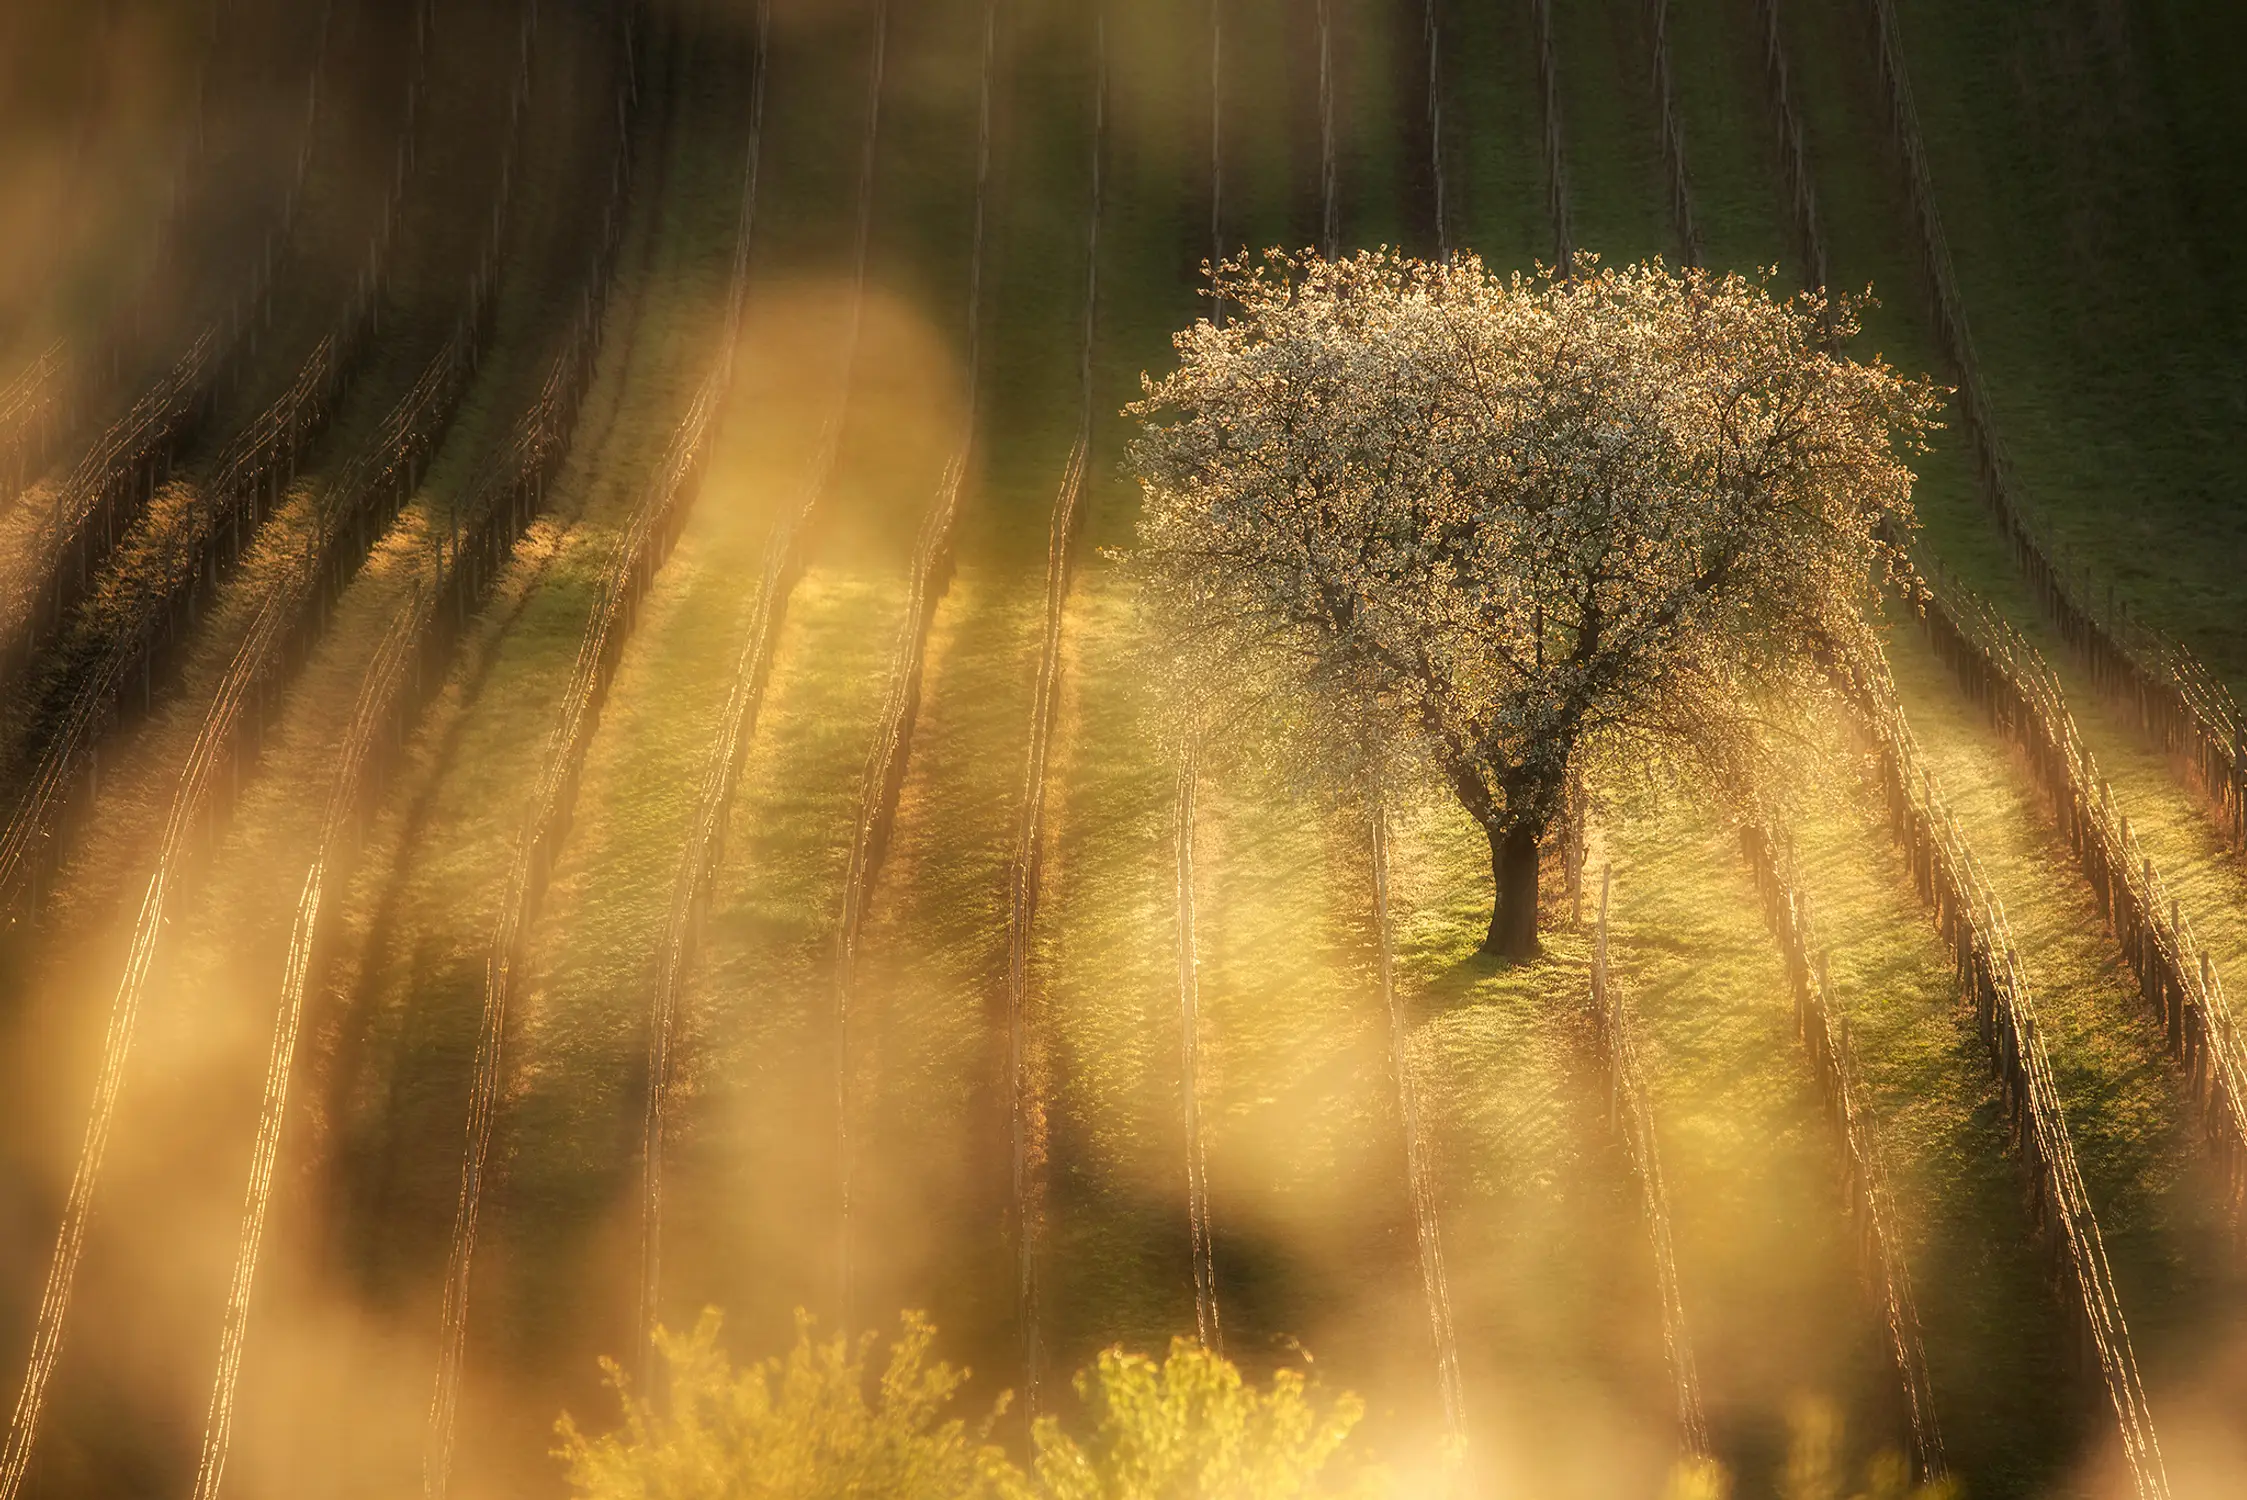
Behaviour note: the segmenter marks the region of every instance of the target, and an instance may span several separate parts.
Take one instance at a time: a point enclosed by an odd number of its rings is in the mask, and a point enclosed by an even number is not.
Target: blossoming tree
[[[1471,256],[1436,264],[1373,251],[1337,261],[1275,253],[1218,271],[1228,316],[1176,335],[1180,364],[1131,409],[1147,423],[1131,454],[1146,492],[1135,559],[1153,615],[1201,682],[1234,682],[1409,753],[1438,776],[1487,834],[1496,895],[1485,950],[1518,959],[1536,954],[1540,847],[1558,819],[1573,767],[1602,750],[1727,778],[1752,762],[1759,704],[1816,681],[1813,646],[1860,620],[1887,518],[1910,525],[1908,454],[1931,424],[1935,389],[1839,351],[1856,329],[1853,307],[1772,295],[1766,280],[1579,260],[1572,275],[1496,276]]]

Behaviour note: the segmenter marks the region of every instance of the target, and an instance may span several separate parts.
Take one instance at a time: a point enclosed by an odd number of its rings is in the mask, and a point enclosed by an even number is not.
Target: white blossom
[[[1175,337],[1181,363],[1131,409],[1148,423],[1131,456],[1146,492],[1135,558],[1150,610],[1195,681],[1248,685],[1347,736],[1412,745],[1489,834],[1500,893],[1490,946],[1516,955],[1535,951],[1536,848],[1560,812],[1572,764],[1618,747],[1737,770],[1759,700],[1809,679],[1811,649],[1854,617],[1869,589],[1884,517],[1908,528],[1912,474],[1901,459],[1931,424],[1934,389],[1836,351],[1855,327],[1854,308],[1772,296],[1766,281],[1647,264],[1609,271],[1583,255],[1572,276],[1496,277],[1471,256],[1434,264],[1379,251],[1335,261],[1276,253],[1219,269],[1226,322],[1201,321]]]

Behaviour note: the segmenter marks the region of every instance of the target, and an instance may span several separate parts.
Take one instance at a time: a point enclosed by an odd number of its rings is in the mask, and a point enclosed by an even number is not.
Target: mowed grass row
[[[2247,865],[2238,846],[2225,836],[2219,814],[2195,787],[2187,768],[2177,763],[2144,733],[2133,710],[2098,693],[2059,642],[2031,631],[2065,686],[2069,708],[2117,805],[2211,959],[2228,995],[2247,995]]]
[[[1338,807],[1213,746],[1205,755],[1196,819],[1199,1093],[1219,1299],[1228,1355],[1254,1368],[1295,1362],[1307,1348],[1320,1379],[1364,1394],[1373,1413],[1366,1438],[1405,1468],[1430,1461],[1445,1435],[1428,1307],[1420,1272],[1386,1016],[1378,983],[1369,826],[1361,808]]]
[[[1668,210],[1652,75],[1651,35],[1646,7],[1623,0],[1597,0],[1593,4],[1552,5],[1553,42],[1558,73],[1558,103],[1568,179],[1573,246],[1597,252],[1606,264],[1618,265],[1660,255],[1673,266],[1680,258],[1679,244]]]
[[[2036,604],[2017,573],[1989,566],[1972,571],[1974,590],[2018,630],[2054,671],[2081,736],[2121,813],[2211,959],[2229,995],[2247,980],[2247,860],[2225,834],[2221,811],[2199,789],[2191,768],[2168,754],[2143,728],[2133,707],[2103,693]],[[2071,862],[2056,874],[2074,875],[2080,867]]]
[[[1443,96],[1453,233],[1459,247],[1477,253],[1494,269],[1527,271],[1536,263],[1552,264],[1556,257],[1554,228],[1548,209],[1536,38],[1529,5],[1447,8],[1443,15]]]
[[[48,1438],[59,1471],[115,1477],[181,1461],[175,1449],[116,1442],[117,1402],[164,1415],[157,1428],[192,1444],[198,1434],[247,1163],[249,1134],[293,903],[342,728],[366,656],[427,555],[411,515],[350,592],[268,736],[260,773],[243,781],[237,818],[216,824],[233,839],[197,872],[158,961],[105,1175],[104,1201],[132,1204],[133,1213],[104,1216],[89,1252]],[[156,832],[215,685],[320,487],[373,429],[390,392],[371,384],[359,392],[190,645],[173,689],[149,719],[103,748],[103,793],[81,830],[42,926],[14,930],[9,958],[24,1003],[9,1016],[11,1065],[24,1079],[8,1095],[21,1111],[22,1176],[58,1196],[84,1124],[87,1089]],[[460,247],[436,234],[402,243],[398,322],[436,322],[429,300],[457,301],[451,270]],[[558,199],[571,176],[571,132],[556,129],[552,147],[525,160],[525,204]],[[9,1251],[9,1284],[29,1290],[52,1242],[51,1210],[27,1214]],[[474,123],[482,79],[439,73],[431,99],[432,125]],[[473,174],[434,172],[419,195],[477,194]],[[567,86],[569,32],[555,28],[557,84],[545,97],[556,118]],[[517,303],[539,301],[540,289],[526,276]],[[30,1310],[10,1313],[11,1347]],[[474,423],[464,420],[455,439],[473,441]],[[514,326],[537,314],[518,304]]]
[[[1447,800],[1392,809],[1391,910],[1399,991],[1412,1032],[1406,1062],[1417,1082],[1459,1341],[1470,1464],[1484,1483],[1531,1494],[1594,1495],[1655,1487],[1676,1449],[1668,1371],[1662,1361],[1654,1266],[1627,1157],[1605,1113],[1605,1087],[1588,1022],[1590,931],[1572,924],[1555,880],[1546,888],[1544,958],[1527,965],[1500,965],[1477,953],[1489,916],[1488,851],[1482,832]],[[1400,1320],[1396,1337],[1414,1351],[1427,1347],[1422,1323]],[[1430,1420],[1431,1393],[1422,1392],[1420,1421]]]
[[[2247,405],[2237,348],[2247,284],[2224,248],[2225,195],[2205,173],[2214,141],[2236,141],[2236,120],[2209,108],[2208,91],[2228,76],[2222,43],[2238,26],[2214,7],[2173,6],[2126,24],[2083,3],[2057,7],[2026,22],[2003,4],[1933,5],[1904,0],[1898,10],[1945,231],[2002,433],[2014,456],[2020,488],[2062,541],[2145,618],[2178,634],[2234,687],[2247,685],[2247,649],[2236,630],[2247,541],[2236,510],[2247,467],[2229,436]]]
[[[668,1132],[661,1318],[682,1327],[709,1303],[732,1311],[739,1348],[783,1340],[794,1306],[834,1316],[833,1155],[812,1150],[834,1132],[833,950],[842,897],[837,864],[856,828],[859,779],[901,618],[905,555],[962,424],[966,225],[949,239],[940,231],[971,190],[978,18],[957,8],[893,26],[875,183],[873,269],[854,371],[842,461],[820,501],[807,573],[793,589],[724,844],[725,863],[689,974]],[[810,76],[786,46],[774,60],[777,269],[743,339],[736,428],[656,598],[679,601],[676,615],[650,615],[622,674],[583,794],[587,800],[542,941],[560,955],[532,1026],[546,1056],[520,1102],[513,1156],[526,1189],[508,1220],[526,1248],[518,1338],[537,1342],[509,1459],[544,1468],[540,1430],[565,1397],[581,1413],[605,1409],[593,1356],[638,1345],[639,1125],[653,980],[692,815],[734,674],[772,525],[815,481],[819,432],[839,408],[850,303],[847,246],[857,139],[835,136],[824,180],[809,174],[804,125],[864,111],[865,36],[843,27],[826,41],[826,67]],[[769,1102],[777,1076],[791,1110],[781,1162],[771,1171]],[[899,1237],[876,1211],[858,1234],[861,1258],[877,1264]],[[887,1057],[879,993],[863,985],[859,1029]],[[903,1305],[870,1269],[862,1319]],[[797,1191],[802,1196],[744,1226],[738,1211]],[[853,1112],[854,1133],[891,1097],[879,1089]],[[560,1353],[568,1364],[559,1381],[532,1373]],[[833,226],[820,247],[806,234],[805,217]],[[556,1321],[557,1303],[587,1307],[591,1316]],[[774,1280],[768,1253],[802,1274]]]
[[[1714,6],[1674,5],[1668,8],[1673,77],[1703,261],[1712,273],[1778,267],[1777,288],[1791,292],[1811,280],[1784,187],[1775,108],[1768,83],[1762,32],[1754,0],[1723,0]]]
[[[1618,808],[1607,844],[1619,877],[1613,962],[1639,1013],[1657,1136],[1665,1153],[1684,1309],[1721,1455],[1754,1484],[1777,1463],[1791,1405],[1812,1396],[1833,1400],[1865,1446],[1902,1440],[1871,1305],[1854,1271],[1838,1186],[1839,1141],[1823,1117],[1792,1025],[1784,978],[1736,849],[1706,813],[1655,798]],[[1556,7],[1555,46],[1573,242],[1611,264],[1657,254],[1674,263],[1680,250],[1662,176],[1650,26],[1636,6]],[[1760,56],[1742,46],[1741,14],[1673,16],[1672,55],[1699,231],[1712,269],[1747,269],[1788,259],[1775,160],[1746,86],[1760,83]],[[1627,1256],[1616,1274],[1634,1278],[1636,1321],[1618,1321],[1603,1337],[1611,1353],[1603,1401],[1580,1399],[1581,1410],[1628,1438],[1621,1448],[1590,1442],[1584,1452],[1612,1452],[1622,1473],[1651,1474],[1667,1454],[1668,1373],[1642,1340],[1654,1330],[1653,1264],[1628,1176],[1570,1229]],[[1596,1067],[1581,967],[1540,995],[1575,1047],[1572,1068]],[[1513,156],[1538,149],[1533,33],[1525,22],[1519,41]],[[1543,214],[1511,230],[1550,258],[1551,220]],[[1554,959],[1585,963],[1579,938],[1554,944]],[[1610,1174],[1627,1173],[1612,1137],[1600,1143]],[[1614,1484],[1614,1471],[1576,1475],[1576,1483]],[[1482,885],[1472,861],[1459,874]]]
[[[2161,1353],[2169,1330],[2225,1300],[2200,1227],[2171,1230],[2162,1217],[2198,1224],[2210,1212],[2207,1184],[2194,1178],[2199,1140],[2182,1116],[2179,1084],[2118,965],[2080,874],[2066,856],[2024,772],[1911,634],[1897,639],[1899,687],[1932,752],[1939,750],[1934,725],[1961,737],[1946,743],[1958,767],[1971,769],[1986,797],[1953,796],[1970,841],[1991,865],[2028,955],[2048,1023],[2068,1018],[2077,1048],[2053,1042],[2063,1069],[2073,1069],[2070,1116],[2121,1273],[2125,1311],[2154,1330],[2138,1347],[2151,1368],[2191,1369],[2196,1353]],[[1837,287],[1872,285],[1881,298],[1859,343],[1905,369],[1939,372],[1907,212],[1886,142],[1885,99],[1877,92],[1866,31],[1852,7],[1784,7],[1790,58],[1810,129],[1812,158]],[[2017,620],[2033,619],[1963,460],[1964,435],[1953,424],[1919,460],[1915,501],[1934,552],[1989,589]],[[2060,1452],[2097,1452],[2100,1412],[2076,1408],[2059,1448],[2026,1440],[2039,1426],[2017,1414],[1996,1425],[1994,1407],[1962,1436],[1961,1471],[2007,1492],[2037,1482],[2036,1470]],[[2121,757],[2128,742],[2095,710],[2084,717],[2102,754]],[[2189,889],[2217,905],[2221,865],[2201,839],[2201,880]],[[2182,823],[2175,783],[2156,791],[2149,776],[2130,788]],[[1973,1409],[2010,1387],[1998,1379],[1977,1384],[1950,1382]],[[1703,142],[1725,140],[1687,116],[1688,144],[1696,163],[1711,162]],[[1945,1401],[1939,1316],[1929,1312],[1939,1407]],[[2041,855],[2001,864],[1997,855],[2041,838]],[[1866,920],[1853,904],[1826,914],[1829,924]],[[1878,1046],[1861,1048],[1869,1069],[1893,1066]],[[1721,228],[1731,215],[1704,212],[1704,222]],[[1955,1063],[1980,1064],[1976,1042]],[[2050,1346],[2024,1334],[2023,1354]]]
[[[864,1321],[913,1305],[932,1312],[953,1355],[976,1370],[978,1397],[1013,1388],[1019,1413],[1030,1400],[1016,1309],[1006,985],[1011,879],[1042,638],[1048,525],[1078,421],[1091,218],[1094,119],[1101,79],[1094,18],[1059,8],[1010,20],[999,40],[994,191],[989,200],[980,406],[971,472],[954,535],[954,571],[929,629],[920,699],[886,854],[877,871],[860,937],[854,985],[858,1102],[854,1115],[855,1302]],[[1111,59],[1128,48],[1131,30],[1111,27]],[[960,17],[953,33],[973,35],[972,19]]]
[[[1928,1356],[1935,1414],[1951,1466],[1979,1496],[2039,1493],[2105,1442],[2110,1420],[2071,1357],[2076,1327],[2053,1285],[2027,1204],[2025,1173],[2011,1148],[2002,1105],[1971,1010],[1960,996],[1955,969],[1916,891],[1879,805],[1867,795],[1856,753],[1843,736],[1813,736],[1822,764],[1822,790],[1797,810],[1792,825],[1798,877],[1829,967],[1830,992],[1847,1023],[1896,1199]]]
[[[1684,1309],[1718,1449],[1744,1477],[1775,1474],[1784,1459],[1790,1410],[1805,1400],[1829,1400],[1864,1446],[1906,1446],[1895,1381],[1868,1288],[1860,1276],[1840,1179],[1841,1147],[1793,1029],[1791,991],[1728,817],[1669,797],[1616,808],[1604,851],[1614,870],[1611,963],[1637,1014],[1672,1212]]]
[[[1391,1123],[1385,1023],[1370,979],[1370,885],[1337,888],[1329,827],[1222,747],[1212,745],[1196,829],[1200,1084],[1219,1315],[1227,1351],[1254,1371],[1313,1352],[1324,1379],[1371,1394],[1381,1441],[1420,1456],[1440,1419],[1405,1205],[1403,1150]],[[1072,1401],[1056,1378],[1111,1342],[1150,1349],[1194,1327],[1182,1079],[1174,745],[1145,670],[1149,638],[1126,579],[1089,549],[1065,618],[1062,688],[1032,972],[1036,1109],[1031,1150],[1043,1168],[1038,1295],[1048,1408]],[[1177,263],[1193,264],[1209,198],[1181,190],[1180,163],[1207,146],[1206,85],[1189,66],[1207,32],[1190,11],[1178,27],[1110,34],[1116,123],[1106,224],[1088,544],[1128,540],[1137,496],[1115,467],[1132,424],[1113,416],[1139,370],[1164,368],[1168,331],[1199,313]],[[1317,72],[1260,10],[1228,11],[1223,94],[1227,236],[1233,243],[1305,245],[1317,232]],[[1338,206],[1345,242],[1395,236],[1402,205],[1349,197],[1354,173],[1400,148],[1367,125],[1394,94],[1402,38],[1360,7],[1336,6]],[[1050,484],[1023,491],[1027,535],[1015,540],[1014,695],[1009,765],[1026,745],[1036,606],[1032,519],[1050,500]],[[1017,803],[986,797],[984,973],[1003,960],[1005,818]],[[980,1122],[984,1200],[1004,1189],[1004,1115]],[[1004,1034],[985,1020],[983,1075],[1002,1077]],[[993,1351],[1019,1370],[1020,1347],[993,1341]],[[1012,1288],[993,1276],[985,1296],[1007,1300]]]
[[[2206,1144],[2186,1102],[2180,1068],[2167,1056],[2160,1028],[2143,1002],[2049,813],[2015,755],[1977,710],[1953,689],[1933,655],[1916,637],[1900,631],[1891,636],[1891,657],[1905,702],[1939,784],[2002,901],[2027,963],[2085,1176],[2115,1267],[2118,1288],[2154,1398],[2197,1376],[2240,1316],[2239,1277]]]
[[[586,122],[570,100],[608,87],[608,30],[564,25],[544,28],[529,131],[549,130],[519,165],[518,233],[503,274],[495,346],[425,484],[344,598],[270,739],[267,762],[202,885],[206,897],[185,922],[166,1021],[214,1042],[148,1110],[147,1179],[167,1186],[147,1195],[173,1209],[135,1217],[149,1241],[120,1271],[120,1294],[191,1247],[198,1277],[181,1279],[180,1387],[169,1398],[198,1413],[216,1331],[216,1299],[232,1257],[257,1090],[279,991],[291,909],[310,857],[338,741],[374,642],[427,577],[450,516],[537,381],[555,306],[573,307],[584,256],[568,254],[574,235],[554,233],[605,147],[602,121]],[[403,1350],[393,1366],[369,1355],[370,1376],[354,1368],[356,1307],[349,1293],[354,1255],[338,1254],[327,1215],[351,1207],[351,1194],[324,1178],[351,1137],[348,1090],[330,1094],[339,1049],[348,1079],[365,1014],[356,970],[373,925],[377,952],[400,824],[378,819],[359,894],[336,896],[335,987],[316,1002],[300,1066],[283,1171],[296,1189],[283,1195],[269,1244],[237,1431],[236,1459],[260,1482],[286,1488],[327,1472],[339,1429],[306,1419],[330,1396],[358,1386],[377,1426],[421,1407],[429,1372]],[[428,794],[428,768],[475,685],[473,662],[492,631],[471,627],[468,675],[440,698],[434,744],[410,755],[398,799],[409,811]],[[493,614],[502,623],[561,532],[547,524],[526,545],[527,568],[501,585]],[[615,303],[609,359],[627,351],[636,305],[629,285]],[[211,1125],[211,1140],[167,1134],[192,1100]],[[602,396],[596,392],[579,439],[601,432]],[[566,479],[556,496],[564,522],[580,500]],[[459,305],[453,270],[431,275]],[[196,1291],[204,1275],[215,1277],[207,1302]]]
[[[834,934],[864,761],[903,607],[905,558],[962,420],[955,334],[966,287],[944,271],[966,248],[915,242],[932,231],[914,211],[930,155],[955,185],[969,175],[973,93],[929,91],[977,31],[893,26],[874,196],[874,255],[838,468],[825,479],[803,576],[790,597],[682,1003],[669,1137],[661,1315],[682,1326],[706,1303],[729,1309],[740,1349],[783,1341],[795,1306],[834,1315]],[[858,23],[782,38],[774,64],[759,267],[732,415],[701,504],[618,684],[586,783],[586,803],[547,926],[557,953],[531,1027],[544,1058],[527,1077],[510,1151],[526,1183],[507,1217],[523,1248],[517,1345],[541,1322],[540,1357],[567,1350],[568,1371],[515,1391],[521,1423],[493,1441],[492,1462],[544,1468],[540,1432],[565,1394],[582,1413],[604,1411],[593,1355],[637,1347],[639,1140],[649,998],[691,813],[733,675],[771,523],[817,481],[821,429],[841,409],[852,296],[850,252],[871,36]],[[558,1285],[581,1294],[589,1315],[551,1327]]]
[[[1005,939],[1005,865],[1034,673],[1045,517],[1072,425],[1092,71],[1089,33],[1060,14],[1003,33],[1000,66],[1017,68],[1003,111],[986,288],[986,434],[957,535],[959,567],[931,633],[922,705],[887,862],[877,877],[850,1003],[854,1322],[872,1326],[903,1305],[928,1305],[993,1388],[1016,1381],[984,1353],[1005,1348],[1007,1265],[992,1253],[1005,1146],[990,1130],[993,1064],[980,978]],[[871,305],[868,332],[889,346],[861,363],[847,465],[831,501],[833,520],[796,595],[729,832],[686,1044],[695,1090],[676,1148],[666,1262],[682,1311],[706,1300],[730,1308],[741,1347],[765,1347],[784,1335],[792,1307],[838,1317],[839,1165],[836,1154],[835,947],[848,854],[861,809],[861,780],[903,616],[906,553],[962,419],[965,218],[955,243],[932,237],[919,298]],[[968,201],[973,96],[949,100],[953,195]],[[923,39],[956,55],[977,37],[970,7]],[[877,235],[892,209],[877,193]],[[944,287],[940,254],[958,268]]]
[[[396,1423],[363,1422],[353,1436],[369,1446],[353,1481],[380,1487],[411,1472],[421,1436],[419,1397],[433,1368],[436,1278],[449,1242],[463,1165],[461,1126],[493,932],[532,787],[544,770],[555,711],[604,574],[655,464],[704,369],[732,225],[731,196],[675,195],[674,178],[701,190],[690,152],[722,153],[720,141],[696,137],[679,102],[679,68],[692,65],[693,51],[674,57],[665,121],[648,120],[638,209],[600,359],[568,459],[548,499],[549,517],[527,535],[489,612],[489,649],[469,655],[427,730],[425,774],[403,787],[399,852],[358,897],[364,943],[348,983],[328,1087],[335,1137],[322,1166],[336,1291],[382,1319],[388,1346],[355,1373],[397,1393]],[[476,1489],[495,1483],[481,1442],[511,1415],[503,1362],[491,1356],[504,1331],[471,1304],[458,1483]],[[503,1234],[507,1142],[502,1140],[485,1200],[485,1237],[494,1253],[480,1261],[469,1291],[503,1307],[510,1263]],[[510,1052],[503,1090],[521,1056]]]
[[[724,703],[734,637],[776,490],[769,456],[743,450],[751,420],[773,405],[799,426],[816,425],[810,390],[775,401],[792,359],[812,352],[783,299],[778,308],[755,304],[735,356],[736,382],[716,420],[708,466],[679,543],[636,609],[601,722],[593,731],[552,883],[525,940],[530,967],[510,1008],[493,1188],[485,1201],[472,1298],[467,1396],[475,1420],[463,1428],[457,1481],[471,1492],[507,1492],[549,1480],[545,1446],[555,1413],[566,1403],[583,1409],[598,1382],[598,1356],[632,1351],[637,1216],[619,1210],[633,1185],[647,978],[668,909],[672,874],[711,726]],[[618,374],[621,405],[611,451],[590,456],[587,478],[614,490],[624,509],[603,512],[605,535],[586,534],[587,566],[604,569],[689,396],[717,357],[749,128],[750,37],[718,30],[686,42],[662,86],[675,111],[659,199],[661,251],[651,259],[631,363]],[[542,602],[579,633],[599,601],[586,574],[555,568],[528,602],[520,628],[530,627]],[[524,698],[513,711],[523,748],[548,757],[555,702]],[[566,672],[578,640],[555,637]],[[667,424],[625,439],[626,424]],[[521,795],[504,811],[521,827]]]

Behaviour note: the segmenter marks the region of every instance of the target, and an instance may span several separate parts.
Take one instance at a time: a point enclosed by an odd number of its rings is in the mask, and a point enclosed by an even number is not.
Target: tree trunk
[[[1482,952],[1507,959],[1524,960],[1536,958],[1541,951],[1538,938],[1540,831],[1527,825],[1488,829],[1495,894],[1493,912]]]

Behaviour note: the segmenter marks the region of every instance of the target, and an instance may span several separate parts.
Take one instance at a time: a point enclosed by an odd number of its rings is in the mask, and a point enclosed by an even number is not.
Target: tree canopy
[[[1774,296],[1767,280],[1645,264],[1609,270],[1583,255],[1568,274],[1496,276],[1471,255],[1436,264],[1378,251],[1339,260],[1275,253],[1215,273],[1229,315],[1177,334],[1178,368],[1146,385],[1132,461],[1146,491],[1136,559],[1155,618],[1200,679],[1239,681],[1342,734],[1429,765],[1488,835],[1496,893],[1486,949],[1518,958],[1536,952],[1538,850],[1559,816],[1571,773],[1589,753],[1623,748],[1735,778],[1752,757],[1757,704],[1814,678],[1813,647],[1855,618],[1870,588],[1885,521],[1909,527],[1912,474],[1904,461],[1933,421],[1935,388],[1840,351],[1857,326],[1854,305]]]

